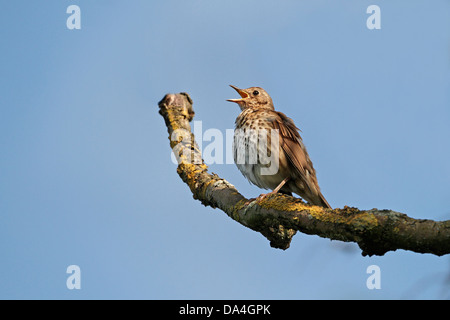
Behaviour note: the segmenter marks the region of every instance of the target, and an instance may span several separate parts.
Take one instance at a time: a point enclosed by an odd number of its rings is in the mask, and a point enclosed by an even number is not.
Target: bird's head
[[[267,109],[274,110],[273,102],[271,98],[267,92],[263,89],[259,87],[252,87],[245,89],[240,89],[232,85],[229,85],[238,92],[242,99],[229,99],[226,101],[234,102],[238,104],[242,110],[249,108],[262,108]]]

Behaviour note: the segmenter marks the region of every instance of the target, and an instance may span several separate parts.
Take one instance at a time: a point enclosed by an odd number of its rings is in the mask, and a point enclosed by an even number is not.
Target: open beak
[[[236,90],[241,97],[241,99],[229,99],[226,101],[234,102],[240,104],[238,103],[245,101],[243,100],[249,97],[249,96],[245,91],[236,87],[236,86],[231,85],[229,86]]]

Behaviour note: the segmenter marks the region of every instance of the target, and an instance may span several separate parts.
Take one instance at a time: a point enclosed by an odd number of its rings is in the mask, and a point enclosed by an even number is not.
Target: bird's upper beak
[[[236,87],[237,86],[230,85],[230,87],[231,87],[237,91],[241,97],[241,99],[228,99],[227,101],[238,103],[243,102],[243,100],[249,97],[249,95],[243,90]]]

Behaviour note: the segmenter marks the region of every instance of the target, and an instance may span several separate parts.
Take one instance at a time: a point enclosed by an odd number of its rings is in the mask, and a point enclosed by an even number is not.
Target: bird
[[[279,192],[288,195],[295,193],[310,204],[327,208],[331,207],[321,192],[313,165],[311,161],[298,129],[293,120],[281,112],[275,110],[273,100],[267,92],[260,87],[252,87],[243,89],[230,85],[240,95],[241,99],[228,99],[227,101],[237,103],[241,111],[235,122],[233,145],[233,158],[240,172],[253,184],[263,189],[273,190],[266,194],[262,194],[255,200],[262,201],[265,197]],[[268,163],[267,158],[269,154],[277,167],[268,174],[269,168],[273,163]],[[247,204],[256,199],[251,199]]]

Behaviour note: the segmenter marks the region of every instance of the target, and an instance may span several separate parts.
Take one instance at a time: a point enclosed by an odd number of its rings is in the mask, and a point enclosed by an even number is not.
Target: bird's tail
[[[320,191],[319,191],[318,195],[311,201],[310,202],[311,204],[324,207],[325,208],[327,208],[332,209],[332,208]]]
[[[323,207],[326,208],[332,209],[332,208],[323,195],[318,187],[314,186],[315,185],[311,186],[310,184],[308,185],[309,189],[301,189],[296,185],[297,189],[294,189],[293,192],[294,192],[305,200],[310,204]]]

